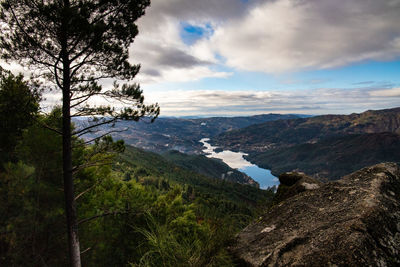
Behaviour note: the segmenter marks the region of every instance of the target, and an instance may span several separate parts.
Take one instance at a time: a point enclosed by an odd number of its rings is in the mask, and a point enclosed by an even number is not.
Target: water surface
[[[221,152],[215,152],[216,147],[208,143],[209,138],[203,138],[198,142],[202,143],[205,148],[203,150],[207,157],[212,158],[216,158],[220,159],[232,168],[237,169],[243,172],[252,178],[260,184],[260,189],[266,189],[273,186],[278,186],[279,182],[278,178],[272,175],[270,170],[261,168],[254,164],[246,160],[243,156],[247,155],[246,153],[229,151],[230,150],[224,150]]]

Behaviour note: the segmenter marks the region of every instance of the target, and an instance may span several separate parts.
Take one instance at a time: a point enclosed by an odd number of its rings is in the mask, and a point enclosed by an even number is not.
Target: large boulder
[[[280,202],[286,199],[305,191],[318,189],[323,183],[300,172],[287,172],[280,175],[279,178],[280,184],[274,198],[274,202]]]
[[[400,167],[394,163],[385,163],[362,169],[337,181],[320,185],[312,190],[305,190],[290,197],[284,198],[274,206],[260,219],[250,225],[238,234],[236,241],[230,249],[242,266],[400,266]]]

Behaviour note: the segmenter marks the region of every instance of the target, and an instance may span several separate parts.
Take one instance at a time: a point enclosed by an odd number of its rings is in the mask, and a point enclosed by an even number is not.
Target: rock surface
[[[302,173],[296,172],[288,172],[280,175],[279,178],[280,184],[278,188],[277,192],[274,198],[275,203],[280,202],[295,195],[308,190],[314,190],[319,188],[322,186],[322,182],[319,181]]]
[[[262,218],[250,225],[238,234],[236,242],[230,249],[238,260],[239,265],[244,266],[400,266],[400,167],[393,163],[385,163],[366,168],[347,176],[336,182],[329,182],[311,190],[307,190],[288,197],[270,209]],[[299,182],[302,178],[295,182],[292,186]]]

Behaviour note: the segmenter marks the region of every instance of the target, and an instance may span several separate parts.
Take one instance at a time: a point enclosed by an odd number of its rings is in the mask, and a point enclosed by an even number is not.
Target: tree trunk
[[[79,239],[78,234],[75,199],[74,194],[74,186],[72,174],[72,163],[71,128],[70,105],[70,96],[69,89],[70,85],[69,80],[66,76],[67,72],[69,78],[69,72],[64,69],[63,108],[62,107],[63,117],[63,170],[65,205],[67,223],[69,247],[70,265],[72,267],[81,267]]]
[[[63,120],[62,125],[63,141],[63,176],[64,184],[65,208],[67,224],[69,252],[70,267],[81,267],[80,250],[77,221],[73,179],[72,172],[72,157],[71,134],[70,97],[71,89],[70,66],[69,57],[67,49],[68,44],[67,44],[68,18],[64,17],[62,25],[61,48],[62,49],[61,54],[63,65],[63,99],[62,116]],[[64,8],[69,8],[69,0],[64,0]]]

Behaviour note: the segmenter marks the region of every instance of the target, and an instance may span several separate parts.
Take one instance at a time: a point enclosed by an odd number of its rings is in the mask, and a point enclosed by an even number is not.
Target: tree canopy
[[[72,138],[93,131],[97,126],[123,120],[138,120],[142,117],[149,116],[154,120],[159,114],[159,105],[145,105],[140,85],[131,82],[139,71],[140,67],[129,62],[129,47],[138,33],[138,29],[135,23],[137,19],[143,15],[146,7],[151,3],[147,0],[1,0],[0,18],[2,34],[0,38],[0,45],[3,59],[14,60],[29,67],[36,78],[46,79],[50,83],[46,86],[62,91],[62,130],[52,129],[62,136],[62,157],[65,203],[71,266],[80,266],[80,251],[73,175],[77,167],[72,165]],[[71,128],[71,118],[79,116],[91,116],[90,123],[74,129]],[[105,98],[110,105],[97,104],[89,104],[92,97]],[[113,88],[103,88],[99,82],[105,79],[115,80]],[[129,81],[120,85],[116,81]]]
[[[40,95],[37,87],[33,84],[30,85],[24,80],[22,75],[16,76],[9,72],[4,70],[0,66],[0,150],[0,170],[4,162],[15,160],[14,159],[13,151],[19,139],[21,138],[23,129],[27,128],[31,124],[39,109],[39,105]]]
[[[138,33],[138,29],[135,21],[144,14],[144,10],[151,3],[147,0],[73,1],[67,0],[59,1],[3,0],[0,17],[3,22],[0,43],[2,50],[2,57],[7,60],[15,60],[24,65],[32,67],[33,75],[45,78],[55,86],[62,90],[69,89],[69,98],[71,103],[72,117],[79,116],[102,115],[113,121],[120,119],[130,119],[137,120],[143,116],[158,116],[159,109],[157,105],[144,105],[142,91],[137,83],[120,85],[115,83],[113,87],[105,90],[98,82],[103,79],[124,80],[131,81],[139,71],[140,65],[131,64],[129,57],[129,48]],[[113,101],[112,105],[89,105],[87,101],[94,96],[104,97]]]

